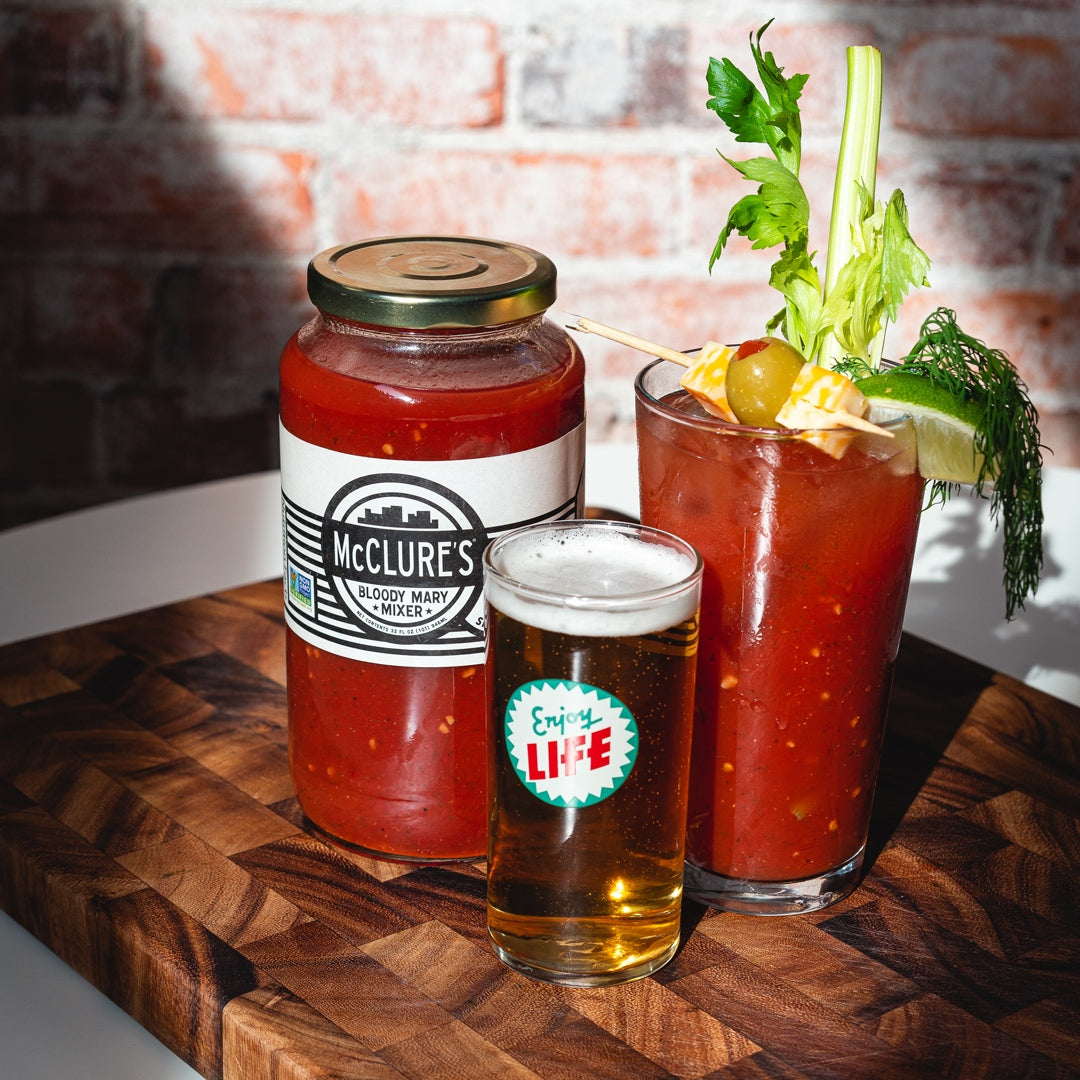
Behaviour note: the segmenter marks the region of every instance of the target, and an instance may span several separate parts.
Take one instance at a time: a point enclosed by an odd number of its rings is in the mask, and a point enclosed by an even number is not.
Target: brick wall
[[[560,266],[561,306],[685,349],[712,335],[732,340],[758,333],[777,301],[764,284],[767,261],[735,242],[709,277],[707,258],[729,205],[748,189],[714,154],[717,146],[742,156],[704,105],[708,56],[747,57],[746,35],[771,14],[778,19],[765,41],[788,72],[811,72],[804,100],[806,182],[822,249],[844,93],[844,46],[872,41],[884,54],[887,83],[880,184],[906,190],[915,234],[934,260],[931,289],[909,302],[890,342],[901,349],[924,314],[942,301],[957,309],[962,325],[1011,354],[1029,383],[1055,463],[1080,464],[1080,12],[1073,0],[756,3],[592,0],[588,3],[492,0],[0,0],[0,526],[123,495],[270,467],[276,463],[276,360],[283,341],[308,315],[302,272],[310,255],[332,244],[385,233],[434,232],[483,235],[536,245]],[[588,338],[590,438],[632,439],[632,376],[643,360],[637,353]]]

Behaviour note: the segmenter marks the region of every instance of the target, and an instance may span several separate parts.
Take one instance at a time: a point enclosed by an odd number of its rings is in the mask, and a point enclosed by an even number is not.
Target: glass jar
[[[487,823],[485,640],[481,558],[488,539],[530,521],[581,516],[584,466],[584,362],[567,333],[542,315],[555,299],[556,268],[543,254],[519,246],[469,237],[382,238],[333,248],[313,258],[308,270],[309,295],[318,312],[285,346],[279,367],[290,770],[301,807],[311,823],[334,839],[375,856],[426,863],[484,855]]]

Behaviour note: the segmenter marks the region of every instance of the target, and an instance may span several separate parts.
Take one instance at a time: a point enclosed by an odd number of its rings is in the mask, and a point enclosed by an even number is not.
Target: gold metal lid
[[[376,326],[420,329],[444,326],[491,326],[543,313],[556,298],[556,267],[546,256],[524,246],[470,237],[409,236],[378,238],[328,249],[314,257],[308,267],[308,292],[313,305],[328,314]]]

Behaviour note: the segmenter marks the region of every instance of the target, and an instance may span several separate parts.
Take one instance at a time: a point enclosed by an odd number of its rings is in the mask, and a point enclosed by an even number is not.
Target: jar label
[[[341,656],[393,666],[449,667],[478,663],[484,660],[483,552],[489,539],[527,523],[580,516],[583,488],[584,424],[556,441],[520,453],[451,461],[393,461],[355,456],[312,445],[280,427],[286,622],[303,640]]]
[[[633,715],[619,699],[598,687],[562,679],[529,681],[513,692],[506,706],[504,724],[507,753],[520,780],[538,799],[558,807],[590,806],[607,798],[621,787],[633,768],[638,753],[638,730]]]

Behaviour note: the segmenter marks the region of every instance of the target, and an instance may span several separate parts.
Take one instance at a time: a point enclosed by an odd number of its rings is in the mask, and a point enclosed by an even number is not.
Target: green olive
[[[802,355],[786,342],[780,339],[768,337],[744,343],[728,367],[726,378],[726,394],[729,405],[742,424],[759,427],[778,427],[775,417],[788,398],[793,384],[804,362]]]

